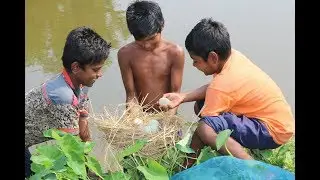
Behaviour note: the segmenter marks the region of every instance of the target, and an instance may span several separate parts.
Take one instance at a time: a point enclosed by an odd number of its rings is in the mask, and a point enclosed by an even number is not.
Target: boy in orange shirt
[[[195,111],[199,111],[203,107],[199,124],[193,135],[190,147],[195,150],[195,154],[190,155],[194,157],[198,156],[200,150],[206,145],[216,148],[216,139],[217,133],[226,129],[234,130],[226,143],[228,149],[233,156],[243,159],[253,159],[243,148],[244,147],[251,149],[274,149],[285,143],[292,137],[294,130],[294,122],[291,110],[280,89],[270,77],[241,53],[231,48],[229,33],[222,23],[215,21],[210,18],[205,18],[200,21],[192,30],[186,38],[185,45],[193,61],[195,67],[206,75],[214,75],[211,83],[203,86],[191,92],[185,93],[168,93],[163,95],[171,101],[165,108],[173,108],[184,102],[197,101],[195,105]],[[191,159],[183,165],[189,166],[193,164],[195,160]],[[220,150],[221,153],[227,154],[226,150],[223,146]]]

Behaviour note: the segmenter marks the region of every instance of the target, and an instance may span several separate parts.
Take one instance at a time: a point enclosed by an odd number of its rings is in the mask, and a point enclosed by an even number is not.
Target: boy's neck
[[[77,80],[73,73],[71,73],[64,69],[63,71],[63,75],[65,80],[69,86],[73,89],[77,89],[81,86],[80,85]]]

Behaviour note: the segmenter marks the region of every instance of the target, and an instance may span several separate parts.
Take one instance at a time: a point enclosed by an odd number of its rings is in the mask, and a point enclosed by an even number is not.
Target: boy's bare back
[[[158,106],[155,104],[164,93],[173,92],[180,92],[181,87],[184,62],[184,52],[181,47],[168,41],[162,40],[156,48],[150,51],[145,50],[144,48],[133,42],[121,48],[118,53],[118,60],[124,85],[126,92],[128,103],[132,98],[136,97],[141,105],[152,105],[155,109],[159,110]]]

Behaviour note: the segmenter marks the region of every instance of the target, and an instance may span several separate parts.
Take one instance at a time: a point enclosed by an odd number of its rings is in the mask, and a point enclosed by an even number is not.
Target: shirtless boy
[[[122,78],[126,93],[126,102],[129,103],[131,102],[138,103],[143,106],[147,106],[146,111],[160,110],[157,102],[165,93],[172,92],[180,92],[184,65],[184,50],[179,46],[164,39],[163,38],[161,33],[164,26],[164,19],[160,8],[157,3],[150,1],[134,1],[127,9],[126,14],[126,18],[129,31],[133,35],[135,40],[121,48],[118,52],[118,60],[121,72]],[[170,113],[175,114],[178,107],[170,110]]]

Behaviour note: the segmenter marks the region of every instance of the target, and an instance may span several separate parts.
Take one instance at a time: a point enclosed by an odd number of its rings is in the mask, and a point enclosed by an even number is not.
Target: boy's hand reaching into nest
[[[181,93],[168,93],[164,94],[162,98],[159,99],[158,103],[160,107],[160,108],[167,109],[172,109],[180,105],[183,101],[185,97],[185,94]]]

